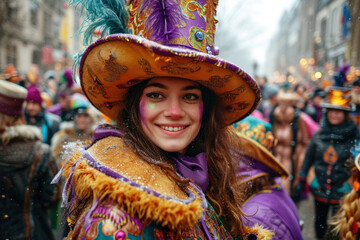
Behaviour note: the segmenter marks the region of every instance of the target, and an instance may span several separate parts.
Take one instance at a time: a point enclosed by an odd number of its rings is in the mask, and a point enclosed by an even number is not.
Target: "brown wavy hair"
[[[0,113],[0,135],[5,131],[6,127],[21,125],[27,124],[26,123],[26,119],[25,121],[24,115],[9,115],[2,113]]]
[[[223,218],[225,226],[236,236],[241,235],[243,227],[241,217],[244,216],[239,203],[243,196],[234,188],[236,180],[232,154],[233,150],[237,148],[238,137],[234,132],[224,126],[222,110],[223,107],[218,104],[220,102],[217,96],[207,88],[200,85],[202,94],[204,108],[201,128],[198,135],[188,147],[186,151],[186,155],[194,156],[198,153],[205,151],[207,158],[209,178],[210,182],[205,194],[213,206],[217,214]],[[119,114],[117,123],[124,134],[124,141],[129,145],[147,162],[161,166],[163,171],[178,183],[180,187],[184,187],[191,180],[183,178],[176,173],[175,163],[169,158],[168,154],[158,147],[147,138],[141,126],[139,106],[141,95],[148,81],[143,82],[131,87],[126,98],[124,110]]]

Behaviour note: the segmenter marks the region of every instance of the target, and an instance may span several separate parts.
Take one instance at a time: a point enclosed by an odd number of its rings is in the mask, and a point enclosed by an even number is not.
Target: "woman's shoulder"
[[[67,179],[68,186],[72,187],[77,199],[89,198],[94,201],[97,200],[100,204],[105,201],[111,200],[115,202],[121,209],[125,209],[132,216],[136,216],[143,220],[153,222],[161,222],[170,228],[176,228],[182,225],[187,226],[192,226],[201,218],[206,207],[205,199],[200,190],[195,185],[190,184],[184,189],[180,188],[178,184],[167,176],[160,168],[153,164],[150,164],[144,161],[133,151],[126,145],[121,137],[115,136],[107,136],[96,141],[90,146],[82,145],[78,143],[74,146],[67,162],[64,167],[63,174]]]

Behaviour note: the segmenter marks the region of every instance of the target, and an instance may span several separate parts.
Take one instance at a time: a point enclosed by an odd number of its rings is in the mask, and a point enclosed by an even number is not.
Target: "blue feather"
[[[80,29],[79,28],[79,33],[84,33],[84,46],[88,45],[92,43],[94,33],[96,29],[102,30],[102,36],[110,34],[121,33],[130,33],[130,29],[128,28],[129,16],[126,6],[125,0],[71,0],[70,5],[81,6],[81,15],[85,14],[84,21]]]

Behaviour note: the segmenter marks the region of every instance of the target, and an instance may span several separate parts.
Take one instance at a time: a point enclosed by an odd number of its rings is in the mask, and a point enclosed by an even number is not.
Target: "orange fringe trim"
[[[112,178],[88,165],[84,159],[79,162],[74,170],[72,179],[76,194],[81,198],[90,198],[94,199],[99,198],[99,204],[110,199],[114,200],[132,216],[137,216],[143,221],[155,221],[163,226],[167,226],[171,229],[182,229],[190,226],[194,226],[200,219],[204,210],[202,207],[202,200],[198,195],[195,189],[190,186],[187,187],[196,195],[196,200],[188,204],[172,200],[168,200],[152,195],[137,187],[132,186],[128,183]],[[77,149],[73,153],[64,168],[63,175],[67,179],[69,175],[72,167],[77,160],[82,158],[81,150]]]
[[[273,235],[275,235],[276,234],[272,231],[267,229],[260,225],[256,224],[251,228],[246,226],[244,226],[243,231],[244,231],[243,234],[244,239],[247,239],[248,235],[253,234],[254,234],[257,236],[257,240],[271,240]]]

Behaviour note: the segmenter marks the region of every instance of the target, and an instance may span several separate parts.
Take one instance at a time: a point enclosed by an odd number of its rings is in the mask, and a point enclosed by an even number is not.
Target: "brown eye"
[[[147,93],[146,96],[152,99],[161,99],[165,97],[160,93],[156,92],[149,92],[151,93]]]
[[[190,100],[190,101],[194,100],[198,100],[200,98],[197,94],[189,93],[190,94],[186,94],[184,97],[185,100]]]

